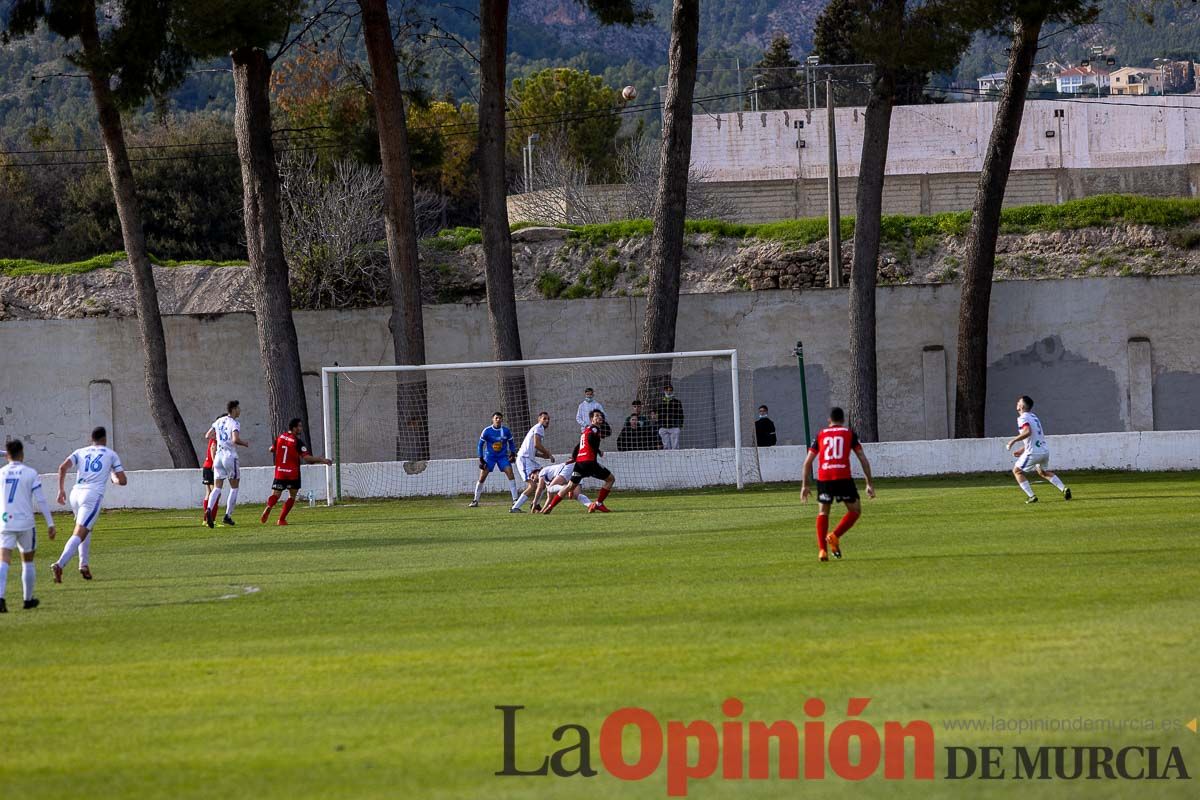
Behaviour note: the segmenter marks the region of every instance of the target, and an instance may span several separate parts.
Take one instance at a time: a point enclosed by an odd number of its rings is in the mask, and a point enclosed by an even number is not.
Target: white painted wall
[[[1093,101],[1030,101],[1026,107],[1012,169],[1016,170],[1078,169],[1180,165],[1200,162],[1200,96],[1111,97]],[[788,179],[827,177],[828,129],[826,111],[822,109],[697,116],[693,124],[692,161],[716,181]],[[937,173],[976,173],[981,170],[998,103],[978,102],[896,107],[891,124],[887,173],[893,175]],[[864,131],[863,108],[843,108],[835,111],[840,176],[857,177]],[[805,143],[798,151],[797,139]]]
[[[1175,431],[1049,436],[1054,470],[1191,471],[1200,470],[1200,431]],[[1012,458],[1004,449],[1005,438],[870,443],[864,447],[876,477],[891,478],[988,472],[1003,474],[1011,469]],[[639,453],[612,453],[603,460],[617,476],[617,490],[664,490],[734,484],[733,455],[729,448],[715,451],[663,451]],[[475,459],[429,461],[424,470],[413,475],[397,463],[343,465],[343,486],[371,486],[373,496],[397,497],[467,495],[478,473]],[[110,486],[105,498],[105,508],[199,509],[203,491],[198,470],[147,470],[128,472],[129,482],[126,487]],[[748,459],[756,459],[763,483],[798,481],[807,450],[800,445],[746,450]],[[238,505],[260,506],[271,492],[272,468],[243,468]],[[310,490],[320,499],[325,497],[325,467],[304,466],[301,504]],[[494,474],[484,486],[492,494],[507,493],[507,481]],[[43,475],[47,487],[56,487],[57,475]],[[855,475],[862,477],[856,460]]]

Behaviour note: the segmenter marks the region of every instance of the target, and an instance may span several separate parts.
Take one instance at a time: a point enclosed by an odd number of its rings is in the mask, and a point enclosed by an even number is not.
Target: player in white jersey
[[[236,400],[227,402],[227,413],[213,422],[205,436],[206,441],[215,439],[217,443],[217,451],[213,464],[215,487],[209,495],[206,518],[206,523],[210,528],[214,527],[216,510],[225,480],[229,481],[230,489],[223,521],[223,526],[234,526],[232,514],[236,505],[240,480],[239,462],[236,447],[248,447],[248,443],[240,436],[240,403]]]
[[[538,486],[534,493],[534,512],[538,514],[541,510],[537,504],[538,498],[544,491],[549,498],[553,488],[561,487],[569,483],[574,469],[574,464],[571,460],[560,464],[554,464],[544,467],[538,474]],[[591,506],[591,501],[582,491],[580,487],[576,487],[571,495],[586,507]]]
[[[66,473],[73,468],[78,476],[69,496],[70,506],[75,516],[75,527],[58,560],[51,565],[55,583],[61,583],[62,573],[78,550],[80,575],[87,580],[92,580],[89,563],[91,540],[90,533],[100,512],[108,480],[118,485],[127,485],[127,479],[119,457],[106,446],[106,429],[101,426],[92,431],[92,445],[75,450],[60,466],[58,471],[59,483],[58,501],[60,505],[68,503],[65,485]]]
[[[1016,405],[1018,434],[1007,442],[1006,449],[1011,451],[1014,446],[1020,442],[1026,442],[1025,446],[1013,453],[1017,460],[1012,471],[1017,483],[1027,496],[1027,504],[1035,503],[1039,501],[1025,476],[1028,472],[1036,470],[1038,475],[1052,484],[1063,494],[1065,500],[1072,500],[1071,491],[1054,472],[1049,470],[1049,450],[1042,424],[1037,416],[1032,411],[1034,401],[1028,396],[1019,397]]]
[[[517,471],[526,486],[522,493],[517,497],[509,512],[520,513],[522,505],[530,499],[536,491],[538,483],[537,477],[542,465],[535,459],[540,456],[553,463],[554,458],[551,452],[545,447],[543,440],[550,423],[550,415],[545,411],[539,413],[537,424],[530,428],[523,440],[517,455]]]
[[[34,505],[35,500],[46,522],[50,539],[55,539],[56,529],[37,471],[23,464],[23,446],[19,439],[6,443],[7,464],[0,471],[0,613],[7,613],[5,594],[13,548],[19,548],[22,559],[22,581],[24,609],[36,608],[40,602],[34,597],[35,569],[34,561],[37,535],[35,526]]]

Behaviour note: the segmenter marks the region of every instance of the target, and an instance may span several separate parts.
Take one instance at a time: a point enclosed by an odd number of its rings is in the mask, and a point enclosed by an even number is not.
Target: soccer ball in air
[[[621,94],[623,99],[627,101],[631,101],[636,98],[637,94],[636,87],[629,85],[624,87]]]

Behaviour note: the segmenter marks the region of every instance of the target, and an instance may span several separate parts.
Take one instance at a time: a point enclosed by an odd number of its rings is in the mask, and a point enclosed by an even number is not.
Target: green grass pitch
[[[443,499],[295,508],[290,528],[258,525],[259,506],[241,505],[236,529],[203,529],[195,511],[104,513],[96,527],[90,584],[70,567],[61,586],[52,584],[49,566],[62,544],[39,537],[39,610],[20,611],[19,567],[9,576],[9,614],[0,618],[0,660],[8,689],[0,715],[0,798],[666,798],[665,768],[646,780],[495,777],[502,755],[500,704],[520,704],[518,759],[528,764],[555,750],[549,733],[566,722],[590,729],[594,766],[601,722],[609,712],[631,704],[652,710],[660,719],[723,721],[721,701],[735,695],[747,705],[742,720],[804,720],[803,702],[814,695],[828,702],[830,727],[844,719],[847,697],[872,697],[866,720],[931,721],[937,738],[938,781],[706,781],[693,782],[690,797],[927,796],[1196,797],[1194,782],[945,782],[943,748],[950,745],[1154,744],[1180,747],[1194,776],[1200,769],[1200,736],[1188,732],[1024,733],[947,731],[944,721],[999,718],[1190,719],[1200,714],[1196,639],[1200,618],[1196,475],[1067,474],[1076,498],[1068,504],[1048,484],[1034,484],[1043,502],[1029,507],[1006,476],[885,481],[844,543],[844,561],[818,564],[813,533],[814,504],[800,506],[797,486],[651,494],[612,494],[610,515],[588,515],[571,502],[548,517],[510,514],[498,495],[477,510]]]

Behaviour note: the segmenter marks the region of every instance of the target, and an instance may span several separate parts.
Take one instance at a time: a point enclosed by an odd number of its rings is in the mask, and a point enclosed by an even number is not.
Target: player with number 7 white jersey
[[[79,571],[84,579],[91,580],[89,561],[91,540],[89,535],[100,512],[109,479],[118,485],[127,485],[127,480],[123,466],[117,454],[107,447],[106,429],[101,426],[92,431],[92,445],[74,451],[59,467],[59,487],[58,502],[65,505],[68,501],[65,483],[66,473],[73,468],[77,477],[69,497],[70,506],[75,516],[75,526],[73,534],[68,540],[59,559],[51,565],[55,583],[61,583],[63,569],[78,552],[79,556]]]

